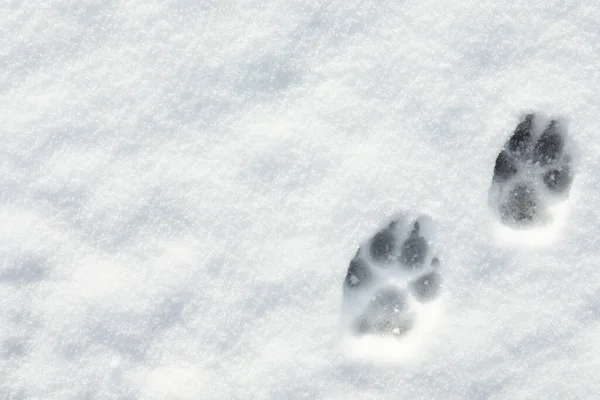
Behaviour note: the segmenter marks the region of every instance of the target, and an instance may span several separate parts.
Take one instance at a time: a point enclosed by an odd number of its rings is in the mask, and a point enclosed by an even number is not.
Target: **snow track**
[[[434,0],[393,2],[349,1],[120,1],[10,0],[0,4],[0,352],[0,399],[9,399],[389,399],[549,399],[594,398],[599,393],[600,315],[600,176],[598,110],[600,95],[600,8],[597,1],[478,1]],[[533,135],[539,141],[552,119],[569,126],[562,155],[571,155],[573,178],[568,191],[550,198],[547,184],[557,177],[523,163],[505,187],[493,179],[496,160],[526,114],[536,114]],[[411,210],[394,243],[403,264],[403,243],[419,243],[413,221],[428,214],[437,235],[430,237],[421,270],[373,267],[373,287],[353,307],[342,286],[358,247],[371,258],[368,242],[402,211]],[[534,224],[515,224],[501,206],[521,178],[541,191]],[[400,338],[381,334],[390,303],[414,323]],[[440,291],[426,303],[416,298],[429,293],[423,277],[434,270],[433,257],[439,258]],[[399,290],[379,297],[376,289],[389,285]],[[369,308],[371,312],[359,332],[353,328]],[[496,201],[489,191],[495,184],[501,196]]]

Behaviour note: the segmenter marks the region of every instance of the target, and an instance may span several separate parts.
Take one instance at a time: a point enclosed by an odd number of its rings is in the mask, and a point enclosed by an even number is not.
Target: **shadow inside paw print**
[[[351,315],[351,332],[359,336],[370,334],[385,336],[400,337],[411,330],[419,316],[417,304],[424,304],[436,298],[441,289],[440,263],[433,250],[433,224],[431,219],[424,215],[414,218],[403,215],[393,220],[386,226],[373,235],[367,242],[360,246],[348,267],[344,283],[344,296],[346,308]]]
[[[490,193],[490,203],[502,222],[507,225],[517,227],[528,226],[547,222],[551,219],[549,207],[565,198],[569,191],[573,179],[572,158],[568,149],[568,141],[566,124],[557,118],[547,121],[532,113],[525,116],[519,124],[498,155],[495,162]]]

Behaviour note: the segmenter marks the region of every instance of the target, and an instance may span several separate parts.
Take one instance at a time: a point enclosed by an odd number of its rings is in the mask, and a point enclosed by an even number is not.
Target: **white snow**
[[[594,398],[600,391],[600,271],[600,151],[597,120],[600,95],[600,4],[595,0],[479,0],[364,1],[64,0],[7,0],[0,4],[0,385],[1,399],[532,399]],[[390,216],[404,209],[430,214],[437,225],[438,249],[445,286],[436,325],[397,360],[348,352],[340,322],[343,278],[358,245]],[[579,150],[572,195],[564,206],[564,221],[553,231],[520,233],[499,229],[487,202],[495,158],[523,112],[536,111],[569,119],[569,134]]]

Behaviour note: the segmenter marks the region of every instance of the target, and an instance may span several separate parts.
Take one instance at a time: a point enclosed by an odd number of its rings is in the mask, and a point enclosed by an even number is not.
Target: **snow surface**
[[[420,0],[392,1],[126,0],[4,0],[0,10],[0,399],[564,399],[595,398],[600,391],[600,242],[600,176],[598,106],[600,95],[600,4],[595,0]],[[358,245],[390,216],[404,209],[429,214],[438,226],[438,249],[445,284],[434,328],[395,357],[382,358],[350,350],[340,325],[343,279]],[[523,112],[538,111],[570,120],[570,136],[579,149],[576,175],[562,224],[538,231],[517,233],[499,226],[486,202],[495,158]]]

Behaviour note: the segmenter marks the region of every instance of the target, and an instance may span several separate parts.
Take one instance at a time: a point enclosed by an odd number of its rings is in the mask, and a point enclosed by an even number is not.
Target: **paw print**
[[[422,215],[414,219],[405,215],[391,221],[387,226],[380,230],[361,246],[349,264],[344,284],[344,295],[346,308],[351,314],[351,331],[358,336],[369,334],[400,337],[410,331],[419,315],[417,304],[428,303],[437,297],[441,289],[440,261],[435,255],[432,247],[433,233],[433,224],[430,217]]]
[[[490,193],[490,201],[500,220],[505,224],[511,226],[528,226],[546,222],[551,219],[550,207],[567,197],[574,177],[572,166],[572,159],[568,149],[567,131],[564,123],[556,119],[546,122],[535,114],[527,114],[517,126],[514,132],[496,158]]]

